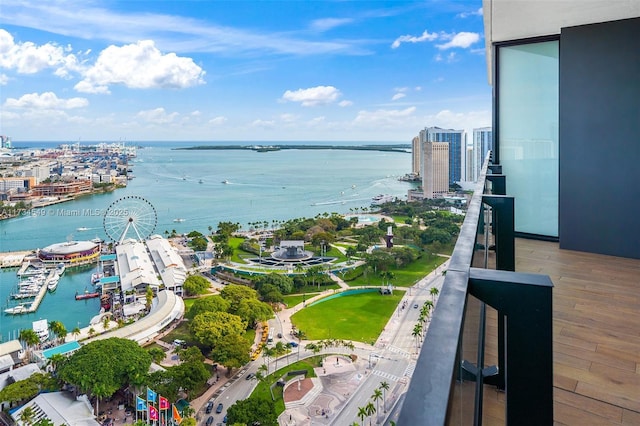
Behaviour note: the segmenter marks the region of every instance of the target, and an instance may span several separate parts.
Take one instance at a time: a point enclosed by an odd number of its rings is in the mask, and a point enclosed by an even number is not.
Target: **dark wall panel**
[[[561,248],[635,258],[640,257],[640,18],[563,29],[561,33],[560,50],[559,214],[559,238]]]

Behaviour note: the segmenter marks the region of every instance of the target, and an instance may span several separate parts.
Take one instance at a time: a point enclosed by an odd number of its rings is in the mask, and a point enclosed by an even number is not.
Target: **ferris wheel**
[[[153,205],[147,200],[139,196],[126,196],[115,201],[109,205],[103,217],[103,227],[108,237],[115,242],[120,243],[129,237],[141,241],[146,239],[152,235],[157,223],[157,214]]]

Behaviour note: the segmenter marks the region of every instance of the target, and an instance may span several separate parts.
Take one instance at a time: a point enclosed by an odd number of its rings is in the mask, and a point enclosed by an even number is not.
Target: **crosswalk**
[[[411,353],[404,350],[396,347],[394,346],[390,346],[386,348],[391,352],[398,354],[404,357],[405,358],[409,359],[413,356],[412,355]]]
[[[392,374],[377,370],[373,370],[372,373],[373,374],[380,377],[387,379],[394,382],[398,381],[400,378],[397,376]]]
[[[412,377],[412,375],[416,367],[416,362],[411,362],[406,368],[403,375],[408,377]]]

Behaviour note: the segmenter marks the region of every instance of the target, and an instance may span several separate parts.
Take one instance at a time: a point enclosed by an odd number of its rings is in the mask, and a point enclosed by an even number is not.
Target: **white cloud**
[[[175,112],[171,113],[167,113],[164,108],[160,107],[151,110],[147,110],[141,111],[136,114],[136,117],[148,123],[155,124],[168,124],[174,122],[179,115],[179,113]]]
[[[255,127],[267,129],[271,129],[276,127],[276,125],[275,121],[271,120],[266,120],[256,119],[258,120],[254,120],[251,124],[252,127]]]
[[[480,8],[475,11],[459,13],[457,16],[457,17],[465,19],[466,18],[472,16],[483,16],[483,10],[481,6]]]
[[[457,60],[457,56],[455,52],[448,52],[450,53],[445,56],[441,55],[443,54],[438,53],[433,59],[437,62],[441,62],[452,63],[456,61]]]
[[[209,124],[216,126],[218,126],[222,125],[228,121],[228,120],[226,117],[222,116],[218,116],[209,120],[208,123]]]
[[[106,40],[115,44],[128,43],[132,40],[153,39],[163,50],[181,52],[205,52],[243,54],[251,54],[256,52],[282,54],[305,55],[334,53],[355,54],[372,54],[369,50],[363,48],[359,40],[307,40],[297,35],[280,31],[267,31],[249,30],[213,24],[210,20],[145,11],[137,12],[120,12],[107,5],[100,7],[99,2],[82,0],[14,2],[3,0],[2,5],[3,22],[9,22],[17,27],[34,28],[51,33],[88,40]],[[343,25],[346,21],[329,19],[319,23],[319,27],[328,29],[330,25]]]
[[[341,101],[337,104],[341,107],[348,107],[353,105],[353,102],[348,100],[344,100],[342,101]]]
[[[36,109],[37,110],[51,110],[56,109],[63,110],[79,108],[83,108],[89,105],[88,99],[78,97],[66,99],[58,98],[56,94],[52,92],[47,92],[40,94],[36,93],[26,94],[17,99],[13,98],[8,98],[3,105],[8,108]]]
[[[280,115],[280,120],[286,123],[292,123],[298,120],[298,116],[289,113],[285,113]]]
[[[392,98],[392,101],[395,101],[403,98],[406,97],[406,94],[402,92],[400,92],[395,94],[394,94]]]
[[[34,74],[46,69],[51,68],[55,69],[55,74],[61,77],[67,77],[70,71],[79,71],[81,68],[75,55],[71,54],[65,54],[69,47],[65,48],[52,43],[49,43],[39,46],[31,42],[19,43],[15,43],[13,36],[4,29],[0,29],[0,68],[10,69],[14,69],[21,74]]]
[[[463,129],[470,131],[474,128],[489,126],[491,125],[491,110],[461,112],[455,112],[447,109],[436,112],[435,114],[424,117],[423,120],[430,125],[446,128],[457,129]]]
[[[6,74],[2,73],[1,75],[0,73],[0,86],[8,84],[9,78]]]
[[[311,27],[313,30],[322,32],[333,29],[333,28],[349,24],[349,23],[353,22],[353,19],[347,18],[327,18],[323,19],[319,19],[315,20],[311,23]]]
[[[205,72],[190,58],[180,57],[173,53],[164,54],[157,49],[151,39],[120,47],[111,45],[102,51],[94,65],[83,73],[84,79],[75,86],[76,91],[91,93],[109,93],[109,85],[120,84],[130,88],[144,89],[153,88],[185,88],[204,83],[203,78]]]
[[[385,126],[392,125],[397,125],[412,117],[416,110],[416,108],[412,106],[401,110],[387,110],[381,109],[374,111],[364,111],[366,110],[359,111],[357,116],[354,121],[356,124],[367,125]]]
[[[319,126],[320,125],[325,123],[326,119],[324,116],[317,116],[319,117],[315,117],[308,121],[308,125],[311,127]]]
[[[421,36],[417,36],[405,35],[399,37],[392,43],[391,47],[394,49],[400,47],[401,43],[416,43],[428,41],[432,41],[438,39],[438,33],[429,33],[426,29]]]
[[[281,99],[284,101],[299,102],[303,106],[315,106],[333,103],[335,101],[341,96],[341,92],[333,86],[318,86],[310,88],[304,89],[299,89],[295,91],[287,90],[283,95]]]
[[[461,32],[452,36],[450,41],[446,43],[442,44],[436,45],[437,48],[444,50],[452,48],[467,48],[478,41],[479,41],[480,37],[479,33],[467,32]]]

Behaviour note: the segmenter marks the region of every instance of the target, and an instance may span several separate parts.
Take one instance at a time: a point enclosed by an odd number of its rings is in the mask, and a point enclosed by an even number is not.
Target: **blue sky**
[[[337,141],[408,142],[425,126],[466,129],[491,125],[491,90],[487,82],[481,0],[393,1],[204,1],[2,0],[0,7],[0,134],[11,136],[14,141],[140,141],[144,140],[241,141]]]

